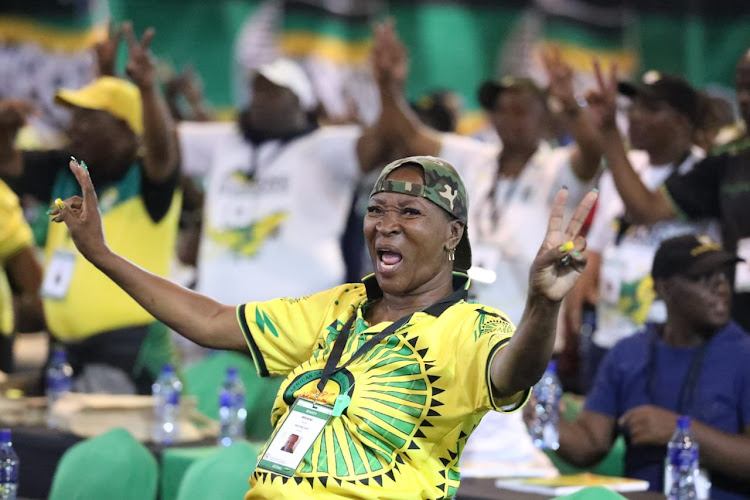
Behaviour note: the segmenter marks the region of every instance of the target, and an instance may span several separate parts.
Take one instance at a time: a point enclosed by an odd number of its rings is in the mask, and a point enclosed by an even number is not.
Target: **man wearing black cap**
[[[605,171],[598,186],[602,195],[587,238],[591,266],[583,283],[583,294],[596,303],[596,330],[593,335],[593,344],[584,360],[583,384],[588,387],[604,354],[620,340],[637,332],[646,321],[664,322],[665,314],[663,304],[655,298],[649,271],[653,257],[660,242],[670,237],[688,233],[700,233],[718,237],[718,227],[709,220],[689,222],[674,218],[649,226],[635,224],[628,214],[615,186],[612,171]],[[630,99],[628,133],[632,149],[627,151],[619,132],[604,135],[604,156],[608,166],[617,162],[627,162],[649,190],[657,190],[670,175],[685,175],[703,156],[703,152],[693,145],[692,139],[697,126],[699,95],[682,77],[650,71],[639,81],[617,83],[618,92]],[[576,295],[567,303],[569,326],[577,332],[576,315],[582,306]]]
[[[612,151],[608,156],[608,164],[631,221],[638,224],[651,224],[678,216],[691,220],[712,217],[719,218],[724,247],[750,260],[750,195],[750,139],[747,135],[736,143],[728,152],[702,161],[687,175],[672,174],[660,190],[650,191],[624,159],[624,153],[617,150],[616,131],[614,123],[616,93],[613,74],[607,83],[602,80],[599,93],[601,100],[607,104],[608,114],[604,117],[605,133]],[[746,329],[750,328],[750,265],[740,262],[730,274],[734,288],[732,308],[732,317]],[[741,56],[736,68],[735,85],[741,112],[745,122],[750,124],[750,49]]]
[[[668,318],[664,324],[649,323],[644,330],[619,342],[608,354],[599,369],[594,387],[588,394],[584,409],[574,422],[561,422],[559,455],[570,462],[583,467],[593,465],[608,452],[618,432],[624,434],[626,442],[625,476],[648,480],[652,491],[662,491],[664,457],[679,414],[692,417],[691,431],[700,448],[700,466],[708,471],[712,482],[711,499],[718,500],[747,498],[750,493],[750,349],[750,336],[729,318],[730,285],[727,274],[739,259],[705,236],[684,235],[663,241],[656,254],[652,270],[656,291],[666,304]]]

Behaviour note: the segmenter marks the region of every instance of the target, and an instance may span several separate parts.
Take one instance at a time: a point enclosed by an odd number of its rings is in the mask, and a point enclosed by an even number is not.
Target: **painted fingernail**
[[[73,156],[69,157],[72,158],[70,159],[76,163],[78,163],[77,159]]]
[[[573,249],[574,245],[573,241],[568,241],[559,247],[559,251],[562,252],[567,252]]]
[[[86,161],[81,161],[80,164],[83,169],[88,172],[88,168],[85,162]]]
[[[45,214],[47,215],[51,215],[53,210],[53,209],[51,206],[46,212]]]
[[[58,209],[63,210],[65,207],[65,203],[59,198],[57,198],[54,202],[54,203]]]
[[[581,253],[577,251],[573,253],[573,256],[577,259],[581,258]]]
[[[567,190],[568,190],[568,186],[566,185],[564,185],[563,184],[562,189]]]
[[[592,191],[593,193],[598,194],[599,194],[599,192],[598,188],[593,188]]]

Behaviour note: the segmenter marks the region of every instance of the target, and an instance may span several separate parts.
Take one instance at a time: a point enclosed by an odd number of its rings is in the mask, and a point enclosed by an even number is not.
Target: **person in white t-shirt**
[[[578,142],[577,146],[553,149],[545,141],[548,119],[547,96],[532,80],[525,78],[507,78],[497,82],[487,82],[479,89],[479,101],[488,112],[502,144],[487,144],[471,138],[449,133],[440,134],[424,125],[409,108],[402,91],[408,72],[406,51],[394,32],[392,24],[385,23],[377,28],[373,53],[373,70],[380,91],[382,106],[379,129],[391,133],[388,143],[409,155],[432,155],[444,158],[456,167],[463,179],[471,200],[467,227],[472,245],[473,267],[468,271],[472,281],[470,292],[481,303],[501,307],[513,322],[518,323],[523,313],[528,284],[528,269],[545,234],[545,218],[559,189],[567,185],[569,202],[577,203],[595,186],[601,158],[596,127],[574,96],[571,68],[561,60],[559,52],[546,53],[544,58],[550,81],[549,94],[562,109]],[[521,414],[502,414],[483,419],[466,444],[464,463],[472,474],[484,475],[502,472],[507,463],[513,463],[517,469],[545,474],[554,468],[544,453],[535,447],[523,427]],[[521,428],[521,432],[504,431]]]
[[[374,71],[382,99],[381,129],[393,132],[392,141],[400,141],[406,154],[440,156],[453,164],[464,179],[472,201],[469,213],[468,231],[472,242],[473,266],[469,273],[472,279],[472,292],[480,302],[495,306],[500,305],[513,322],[521,321],[527,289],[527,270],[536,255],[536,248],[544,235],[544,220],[559,189],[566,185],[571,204],[579,202],[595,185],[600,166],[599,135],[589,113],[580,107],[574,95],[572,71],[556,50],[543,54],[550,82],[547,94],[531,79],[510,77],[484,83],[479,90],[479,102],[487,112],[501,140],[501,144],[489,144],[455,134],[440,134],[421,123],[407,106],[402,91],[408,71],[406,52],[390,24],[377,28],[373,57]],[[549,115],[547,107],[548,93],[566,115],[577,141],[575,146],[554,149],[545,140]]]
[[[567,303],[567,308],[582,308],[582,296],[590,297],[596,308],[596,327],[584,363],[583,388],[588,387],[604,354],[620,340],[639,331],[646,322],[663,323],[666,319],[666,312],[661,301],[655,299],[650,273],[651,263],[659,244],[666,239],[688,233],[707,234],[713,238],[718,238],[718,226],[712,221],[688,222],[678,218],[663,221],[648,226],[631,224],[610,172],[606,171],[599,182],[600,197],[587,239],[590,263],[582,288]],[[628,111],[630,144],[635,149],[627,152],[627,160],[649,190],[657,190],[674,171],[684,176],[705,153],[691,142],[698,120],[699,94],[679,76],[647,72],[641,82],[619,82],[617,86],[620,93],[630,98],[632,103]],[[605,160],[609,160],[612,151],[605,149]]]
[[[278,59],[259,68],[252,77],[251,101],[236,123],[183,122],[179,128],[183,172],[187,175],[204,177],[205,191],[203,230],[198,260],[197,291],[224,303],[261,301],[280,296],[299,297],[344,282],[345,268],[340,243],[362,166],[375,164],[362,156],[378,148],[368,147],[366,134],[357,126],[337,126],[317,127],[312,112],[317,103],[312,85],[301,67],[288,59]]]

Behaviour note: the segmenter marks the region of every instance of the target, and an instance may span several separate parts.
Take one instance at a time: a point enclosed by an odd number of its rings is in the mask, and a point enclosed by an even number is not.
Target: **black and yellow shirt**
[[[339,393],[349,393],[352,402],[342,416],[331,420],[308,452],[292,479],[259,469],[253,473],[247,498],[330,498],[339,497],[393,499],[416,498],[449,498],[455,495],[460,481],[459,459],[466,440],[487,410],[514,411],[525,401],[525,393],[503,402],[492,398],[489,370],[494,354],[507,343],[515,328],[501,311],[461,300],[437,316],[422,312],[415,313],[407,323],[331,378],[317,400],[331,405]],[[353,313],[357,316],[339,364],[345,363],[371,336],[391,324],[367,325],[363,313],[381,294],[373,275],[360,284],[347,284],[301,299],[283,298],[261,303],[249,303],[238,307],[238,318],[260,375],[287,375],[275,402],[271,422],[278,427],[297,397],[315,398],[317,382],[339,332]],[[455,274],[454,287],[467,286],[469,278]]]
[[[155,319],[113,282],[107,278],[78,252],[64,224],[51,224],[48,231],[45,252],[45,282],[42,288],[44,312],[49,329],[57,339],[64,341],[78,341],[99,333],[127,327],[147,325]],[[115,252],[145,269],[162,276],[167,275],[175,246],[182,195],[171,186],[160,194],[168,201],[164,206],[165,213],[156,220],[149,211],[144,186],[148,187],[143,177],[142,167],[135,163],[120,180],[95,186],[102,216],[103,227],[108,246]],[[73,174],[66,168],[58,171],[51,195],[51,199],[80,195],[80,188]],[[66,269],[60,279],[68,281],[53,294],[44,292],[55,262],[66,262],[73,269]]]
[[[32,247],[33,239],[31,230],[25,219],[17,197],[4,181],[0,180],[0,233],[0,335],[10,335],[14,329],[14,323],[12,294],[4,268],[8,260],[25,248]]]

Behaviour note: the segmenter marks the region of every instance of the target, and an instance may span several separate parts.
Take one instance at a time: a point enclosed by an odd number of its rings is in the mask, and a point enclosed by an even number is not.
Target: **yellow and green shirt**
[[[502,402],[492,397],[489,367],[495,353],[507,343],[515,327],[500,311],[461,300],[436,317],[424,312],[415,313],[405,325],[335,375],[328,382],[318,400],[331,405],[339,393],[349,393],[352,401],[342,416],[331,420],[306,455],[292,479],[259,469],[252,474],[247,498],[326,498],[345,497],[390,499],[454,497],[460,482],[459,457],[467,439],[487,410],[516,411],[529,395],[525,392]],[[271,418],[277,429],[296,397],[314,398],[320,374],[342,327],[354,312],[356,319],[339,364],[344,364],[362,344],[391,323],[368,325],[363,318],[368,306],[382,295],[372,275],[359,284],[344,285],[301,299],[282,298],[260,303],[248,303],[238,307],[238,318],[260,375],[287,375],[277,396]],[[469,286],[465,275],[455,274],[454,288]]]
[[[12,295],[5,271],[5,266],[8,260],[23,249],[33,245],[33,239],[31,230],[25,219],[17,195],[0,179],[0,231],[0,335],[11,335],[14,329],[14,321]]]
[[[64,297],[43,297],[44,311],[49,328],[56,338],[63,341],[79,341],[99,333],[127,327],[146,325],[154,321],[153,317],[113,282],[107,278],[78,252],[64,224],[51,224],[48,231],[45,253],[49,273],[49,263],[56,253],[68,255],[73,261],[73,274]],[[167,275],[175,246],[181,202],[180,191],[173,192],[168,212],[156,223],[148,213],[142,190],[142,171],[140,165],[133,165],[122,179],[116,182],[96,187],[102,218],[103,229],[109,247],[115,252],[145,269],[162,276]],[[80,188],[71,173],[66,170],[60,172],[52,192],[53,199],[59,197],[63,199],[75,195],[80,195]]]

